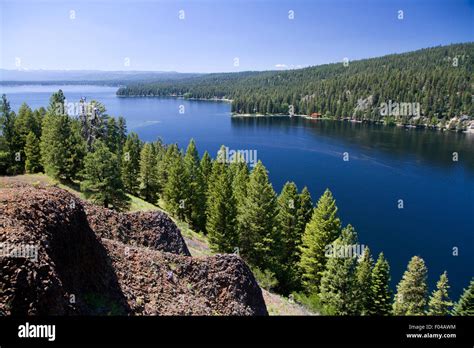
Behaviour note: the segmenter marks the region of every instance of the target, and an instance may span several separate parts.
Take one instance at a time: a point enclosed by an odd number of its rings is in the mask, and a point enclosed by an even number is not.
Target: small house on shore
[[[313,112],[315,113],[310,114],[310,118],[314,119],[318,119],[322,117],[322,114],[317,112]]]

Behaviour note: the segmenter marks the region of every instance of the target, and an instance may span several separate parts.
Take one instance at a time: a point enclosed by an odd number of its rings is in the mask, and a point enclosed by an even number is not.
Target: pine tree
[[[199,155],[193,138],[191,139],[187,148],[184,158],[184,165],[188,182],[188,187],[186,187],[187,193],[187,202],[185,210],[185,219],[189,222],[193,229],[204,232],[206,224],[206,193],[204,190],[204,179],[201,171]]]
[[[300,203],[297,211],[298,223],[298,228],[302,236],[304,232],[307,225],[311,219],[313,213],[313,209],[314,209],[311,196],[309,191],[307,187],[305,186],[299,195],[299,199]]]
[[[394,315],[424,315],[427,304],[427,286],[426,282],[427,274],[427,269],[423,259],[415,255],[410,261],[401,281],[397,286],[397,293],[394,300],[393,311]]]
[[[128,135],[124,145],[123,152],[121,170],[121,175],[125,190],[127,192],[133,195],[138,194],[139,186],[140,159],[141,147],[142,146],[137,134],[132,132]]]
[[[319,200],[316,207],[313,212],[310,222],[306,226],[302,239],[301,252],[301,258],[299,263],[300,271],[302,275],[302,281],[304,288],[307,293],[317,293],[322,275],[325,269],[327,259],[325,256],[326,247],[339,237],[341,230],[340,220],[337,216],[337,206],[331,192],[327,189]]]
[[[203,176],[204,180],[204,184],[206,185],[206,190],[207,188],[207,182],[211,174],[212,168],[212,160],[208,152],[206,151],[205,151],[202,157],[200,162],[201,172]]]
[[[428,306],[429,308],[428,314],[431,315],[444,316],[449,315],[451,308],[453,304],[450,299],[448,294],[450,286],[449,287],[447,274],[446,270],[440,277],[439,281],[437,283],[437,288],[430,297]]]
[[[384,257],[383,253],[380,253],[371,273],[371,282],[369,306],[367,314],[372,315],[389,315],[392,310],[390,283],[390,270],[388,262]]]
[[[162,143],[161,137],[154,142],[155,154],[156,158],[155,159],[155,164],[154,173],[156,180],[156,194],[158,202],[159,204],[159,199],[162,197],[163,193],[163,188],[162,184],[160,180],[160,167],[164,160],[166,153],[167,149],[166,145]]]
[[[324,313],[330,315],[355,315],[359,314],[357,300],[357,282],[356,275],[357,255],[351,252],[353,247],[357,242],[357,234],[351,225],[348,226],[342,230],[340,237],[332,243],[332,254],[327,261],[326,268],[323,272],[321,278],[319,298],[323,307]],[[341,250],[344,251],[350,251],[346,254],[345,252],[341,254]]]
[[[86,156],[87,146],[85,141],[81,135],[81,126],[79,120],[70,118],[70,131],[69,136],[67,140],[67,146],[69,149],[65,174],[66,179],[72,181],[78,179],[83,169],[84,163],[84,157]]]
[[[93,152],[88,153],[84,160],[84,180],[81,184],[81,189],[87,198],[91,198],[96,203],[108,207],[112,206],[115,209],[121,210],[127,208],[129,199],[125,193],[119,170],[117,156],[111,152],[107,146],[101,140],[95,140],[93,148]]]
[[[23,145],[26,143],[26,138],[30,132],[33,132],[38,138],[41,133],[41,124],[38,124],[38,120],[31,108],[25,103],[23,103],[18,110],[18,114],[15,120],[15,127],[16,131],[20,137]]]
[[[301,236],[298,224],[298,211],[300,206],[300,202],[297,188],[294,182],[286,182],[277,200],[278,207],[276,237],[274,249],[273,247],[274,256],[278,261],[279,270],[276,274],[279,284],[279,288],[282,293],[287,294],[296,288],[297,281],[298,281],[296,269],[298,268],[298,263],[300,256],[298,248],[300,243],[297,241],[301,240]]]
[[[370,249],[366,247],[363,252],[358,262],[356,270],[357,290],[357,294],[356,299],[359,307],[358,310],[362,315],[367,315],[370,306],[371,298],[372,274],[372,270],[374,263],[370,253]]]
[[[263,270],[267,269],[271,269],[273,260],[269,257],[274,243],[273,239],[275,224],[275,218],[277,210],[276,201],[276,195],[269,181],[267,172],[263,164],[259,161],[254,168],[250,176],[247,191],[247,196],[243,205],[241,218],[242,224],[242,233],[240,236],[240,250],[241,254],[250,264]]]
[[[80,124],[78,120],[71,119],[65,112],[65,98],[61,90],[51,96],[47,114],[43,120],[40,145],[41,151],[41,161],[46,173],[54,178],[69,181],[75,180],[82,169],[86,149],[85,142],[81,135]]]
[[[205,151],[201,159],[200,164],[200,168],[202,176],[203,182],[204,204],[204,211],[207,211],[208,193],[208,189],[213,163],[212,159],[207,151]]]
[[[40,125],[38,125],[31,109],[25,102],[20,107],[16,118],[14,124],[15,131],[16,137],[16,146],[18,150],[19,154],[17,163],[15,163],[17,166],[24,167],[26,158],[25,154],[24,149],[26,143],[26,139],[29,133],[33,132],[36,134],[40,134]]]
[[[163,199],[165,195],[164,191],[168,180],[169,172],[170,167],[174,164],[177,159],[181,154],[177,145],[176,144],[172,144],[167,146],[166,150],[162,159],[158,162],[156,170],[157,170],[157,174],[159,186],[162,193]]]
[[[472,278],[468,288],[464,289],[463,293],[460,298],[458,302],[454,305],[453,315],[460,316],[474,316],[474,278]]]
[[[213,170],[211,175],[213,179],[209,184],[207,212],[207,219],[206,228],[208,235],[208,239],[212,250],[216,252],[222,252],[229,253],[233,252],[238,245],[238,238],[236,224],[236,206],[232,190],[232,179],[230,171],[227,165],[216,161],[213,164]]]
[[[188,203],[186,199],[188,196],[188,178],[184,163],[183,157],[179,151],[177,155],[169,158],[173,161],[168,166],[168,173],[166,183],[164,187],[164,199],[166,207],[172,214],[181,220],[185,220],[185,210]]]
[[[298,260],[296,266],[293,271],[294,273],[294,279],[296,280],[293,285],[295,291],[300,291],[302,284],[302,278],[301,267],[299,266],[299,262],[301,258],[301,254],[302,238],[305,231],[306,226],[311,219],[314,209],[312,199],[309,190],[305,186],[299,195],[299,206],[296,213],[297,217],[297,228],[299,237],[295,240],[296,244],[295,256]]]
[[[87,116],[87,121],[85,122],[87,125],[87,134],[85,137],[90,148],[95,140],[101,140],[107,142],[107,124],[110,117],[107,115],[105,106],[101,103],[95,100],[91,100],[89,104],[89,108],[90,112]]]
[[[238,163],[232,163],[230,167],[234,166],[235,173],[233,177],[233,185],[232,183],[233,190],[233,194],[235,198],[236,209],[237,213],[237,230],[239,235],[246,233],[243,229],[244,224],[242,220],[244,209],[245,201],[247,196],[249,177],[249,168],[245,162],[240,162]]]
[[[153,203],[155,203],[157,199],[156,195],[158,190],[158,182],[156,172],[156,153],[155,149],[154,144],[148,142],[143,145],[140,155],[140,176],[139,183],[140,181],[139,189],[141,197],[147,201]]]
[[[54,114],[49,111],[44,120],[40,145],[41,150],[42,164],[47,174],[54,178],[69,181],[74,180],[82,166],[82,162],[85,151],[84,143],[77,129],[68,115],[60,114]]]
[[[118,138],[118,150],[119,158],[122,158],[123,152],[123,147],[125,146],[125,142],[127,138],[127,132],[126,121],[121,115],[118,119],[118,123],[117,128],[118,128],[117,132]]]
[[[2,150],[2,162],[4,162],[5,172],[9,174],[16,174],[21,173],[24,168],[22,163],[21,150],[22,150],[20,138],[15,128],[16,118],[17,117],[15,113],[10,110],[10,105],[4,93],[2,96],[2,101],[0,105],[0,128],[4,150]]]
[[[40,144],[39,140],[31,130],[26,138],[26,142],[24,150],[26,155],[25,168],[26,173],[36,173],[42,170],[41,159]]]
[[[4,175],[7,174],[7,171],[9,167],[9,154],[7,145],[4,137],[0,135],[0,175]]]
[[[107,121],[105,138],[104,140],[105,144],[109,147],[110,151],[118,156],[119,154],[120,145],[119,130],[117,123],[114,117],[108,117]]]

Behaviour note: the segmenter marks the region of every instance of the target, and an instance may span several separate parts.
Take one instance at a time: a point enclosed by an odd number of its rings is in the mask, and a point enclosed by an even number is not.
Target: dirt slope
[[[40,315],[88,314],[159,315],[266,315],[267,311],[261,291],[248,267],[239,257],[231,255],[218,255],[206,258],[192,258],[179,231],[168,217],[158,212],[119,214],[88,205],[67,191],[53,187],[18,186],[0,189],[0,241],[3,253],[28,245],[37,246],[38,256],[37,260],[11,255],[0,258],[0,314],[13,315],[35,314]]]

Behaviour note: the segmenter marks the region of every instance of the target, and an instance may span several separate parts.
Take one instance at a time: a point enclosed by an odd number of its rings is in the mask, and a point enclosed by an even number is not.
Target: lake
[[[159,136],[167,143],[177,142],[181,148],[186,146],[190,138],[195,138],[201,155],[206,149],[214,157],[222,143],[232,149],[257,150],[257,157],[267,166],[274,189],[279,192],[286,181],[294,181],[300,189],[307,185],[315,202],[327,187],[335,196],[343,224],[351,223],[359,234],[359,242],[370,247],[375,258],[381,250],[390,262],[393,287],[398,283],[411,257],[416,254],[425,259],[429,272],[430,293],[443,270],[448,270],[452,296],[456,300],[473,275],[474,256],[474,134],[452,133],[330,121],[322,121],[283,117],[231,118],[230,104],[224,102],[194,101],[171,98],[119,98],[115,96],[116,88],[93,86],[61,86],[69,102],[77,102],[81,96],[98,100],[106,106],[109,115],[126,117],[129,132],[135,130],[143,140],[154,140]],[[17,111],[22,102],[26,102],[33,108],[47,106],[50,95],[60,86],[0,86],[0,92],[7,95],[13,110]],[[458,152],[458,161],[453,161],[453,152]],[[399,199],[403,200],[403,209],[398,208]],[[343,154],[347,152],[349,160],[344,162]],[[453,255],[453,248],[458,248],[458,256]]]

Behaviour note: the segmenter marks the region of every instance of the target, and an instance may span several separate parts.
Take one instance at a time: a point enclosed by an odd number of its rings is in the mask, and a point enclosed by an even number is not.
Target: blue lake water
[[[229,104],[224,102],[193,101],[171,98],[119,98],[115,96],[116,88],[92,86],[61,86],[69,102],[76,102],[82,96],[102,102],[111,116],[125,116],[129,131],[136,131],[143,140],[155,140],[158,136],[168,143],[176,142],[185,148],[190,138],[195,138],[201,155],[206,149],[213,157],[223,143],[232,149],[255,149],[268,170],[275,189],[279,192],[287,180],[295,181],[300,189],[307,185],[315,202],[328,186],[336,198],[343,224],[351,223],[357,230],[360,243],[370,246],[375,258],[382,250],[390,262],[393,287],[398,283],[411,257],[417,255],[423,257],[429,269],[430,292],[442,272],[447,269],[452,289],[452,296],[455,300],[473,275],[474,257],[474,134],[444,133],[425,130],[406,130],[401,128],[293,118],[231,118]],[[0,93],[6,93],[15,112],[24,101],[34,108],[47,105],[50,96],[59,86],[22,86],[10,87],[0,86]],[[397,209],[398,199],[403,199],[404,209]],[[349,153],[349,161],[343,161],[343,152]],[[458,162],[452,160],[453,152],[458,152]],[[457,257],[452,254],[455,247],[460,251]],[[184,113],[179,112],[182,104]]]

